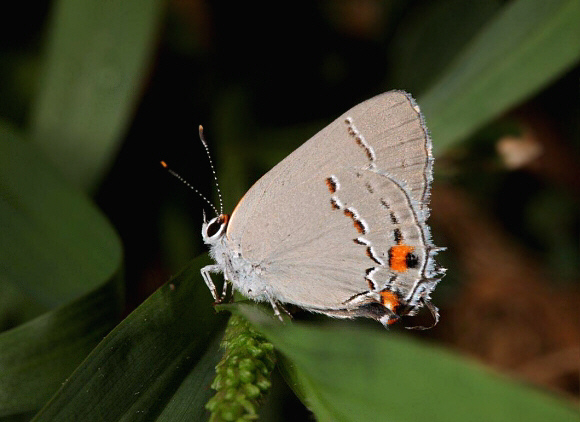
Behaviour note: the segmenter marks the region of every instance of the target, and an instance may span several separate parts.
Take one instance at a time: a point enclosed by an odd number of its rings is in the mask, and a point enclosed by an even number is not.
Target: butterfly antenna
[[[169,173],[176,178],[186,185],[188,187],[194,191],[204,200],[209,204],[216,214],[216,216],[218,216],[222,214],[218,214],[217,210],[213,204],[197,189],[193,186],[181,176],[173,170],[169,168],[165,161],[160,161],[161,165],[165,168],[166,168]],[[220,200],[220,204],[221,206],[221,202]]]
[[[199,133],[200,139],[205,149],[210,165],[212,171],[215,184],[217,190],[220,207],[220,215],[223,214],[223,205],[222,196],[218,181],[217,176],[210,152],[203,133],[203,126],[199,124]]]

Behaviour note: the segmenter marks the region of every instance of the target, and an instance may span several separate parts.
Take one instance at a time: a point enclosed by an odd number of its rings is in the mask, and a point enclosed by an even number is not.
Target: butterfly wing
[[[262,267],[262,274],[280,300],[312,308],[336,307],[351,297],[369,289],[370,282],[365,278],[369,269],[377,267],[374,276],[379,278],[379,268],[384,272],[374,288],[382,288],[393,275],[388,260],[389,249],[398,244],[393,234],[395,227],[402,231],[405,224],[416,229],[413,237],[422,240],[414,246],[419,251],[431,246],[425,220],[428,214],[428,198],[432,172],[431,143],[418,107],[409,95],[400,91],[390,91],[359,104],[341,116],[293,152],[259,180],[247,193],[235,209],[228,226],[227,237],[229,244],[249,261]],[[394,224],[390,210],[380,203],[381,199],[399,204],[391,205],[399,215],[399,224]],[[415,274],[406,289],[408,294],[419,277]],[[361,233],[357,224],[368,224],[369,233]],[[433,265],[423,255],[422,271]],[[371,245],[376,256],[370,256],[368,249]],[[358,242],[354,241],[360,236],[369,236]],[[405,209],[413,215],[403,217]]]

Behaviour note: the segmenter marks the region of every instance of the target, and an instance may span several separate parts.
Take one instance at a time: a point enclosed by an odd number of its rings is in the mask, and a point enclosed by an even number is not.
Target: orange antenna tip
[[[160,164],[165,168],[167,168],[168,167],[166,163],[167,162],[161,161]]]

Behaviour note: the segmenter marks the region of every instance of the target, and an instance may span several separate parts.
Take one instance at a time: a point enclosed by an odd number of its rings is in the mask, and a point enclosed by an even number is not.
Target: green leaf
[[[481,366],[437,347],[414,340],[409,337],[381,329],[371,330],[354,326],[352,321],[346,324],[330,323],[319,325],[289,322],[282,325],[260,306],[239,303],[226,307],[245,316],[269,339],[291,364],[284,369],[290,385],[299,384],[298,394],[321,421],[354,421],[377,420],[412,421],[424,420],[435,421],[509,421],[520,420],[544,422],[548,421],[577,421],[578,415],[566,402],[500,376]]]
[[[85,196],[74,190],[37,150],[34,145],[22,141],[13,130],[0,125],[0,294],[7,292],[38,312],[71,302],[0,335],[0,415],[9,415],[37,410],[51,397],[65,379],[119,319],[123,294],[120,285],[122,249],[118,237],[107,221]],[[16,312],[9,302],[2,311]],[[24,316],[13,317],[15,322],[21,322]],[[31,317],[29,308],[23,315]]]
[[[0,416],[16,414],[38,410],[44,405],[88,354],[117,323],[122,309],[122,296],[119,292],[119,280],[112,279],[101,288],[61,308],[48,312],[29,322],[0,335]]]
[[[201,266],[208,263],[207,257],[195,260],[181,273],[151,296],[114,329],[94,350],[70,377],[56,395],[36,417],[35,421],[60,421],[79,420],[86,421],[117,420],[199,420],[208,415],[203,406],[212,395],[210,385],[220,356],[217,351],[220,334],[225,322],[226,315],[217,315],[212,307],[212,299],[199,272]]]
[[[114,158],[118,145],[127,129],[141,92],[140,86],[143,82],[155,45],[155,40],[163,13],[164,0],[135,0],[113,1],[89,0],[60,0],[56,2],[50,26],[47,60],[39,94],[32,116],[32,129],[33,138],[66,175],[80,187],[87,189],[97,184]]]
[[[483,125],[531,96],[569,69],[580,60],[580,3],[576,0],[518,0],[507,4],[501,12],[471,41],[430,90],[419,98],[419,103],[427,118],[427,123],[432,135],[436,149],[442,151],[472,133]]]
[[[19,139],[15,132],[0,125],[0,286],[9,283],[38,302],[50,308],[66,303],[100,286],[120,269],[122,253],[120,241],[112,227],[100,212],[86,198],[71,187],[34,146]]]
[[[414,8],[414,13],[406,13],[402,20],[398,22],[394,39],[389,44],[391,66],[389,66],[390,77],[389,82],[390,86],[403,88],[417,97],[438,79],[447,66],[456,56],[484,26],[501,9],[505,2],[498,0],[477,1],[473,2],[462,0],[440,0],[432,2],[423,2],[420,7]]]

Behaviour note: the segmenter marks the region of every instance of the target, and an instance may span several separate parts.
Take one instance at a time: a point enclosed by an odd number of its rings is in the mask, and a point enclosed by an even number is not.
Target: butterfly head
[[[228,214],[222,214],[207,221],[204,212],[204,221],[202,225],[202,237],[205,244],[212,245],[218,241],[224,236],[226,231],[229,218]]]

